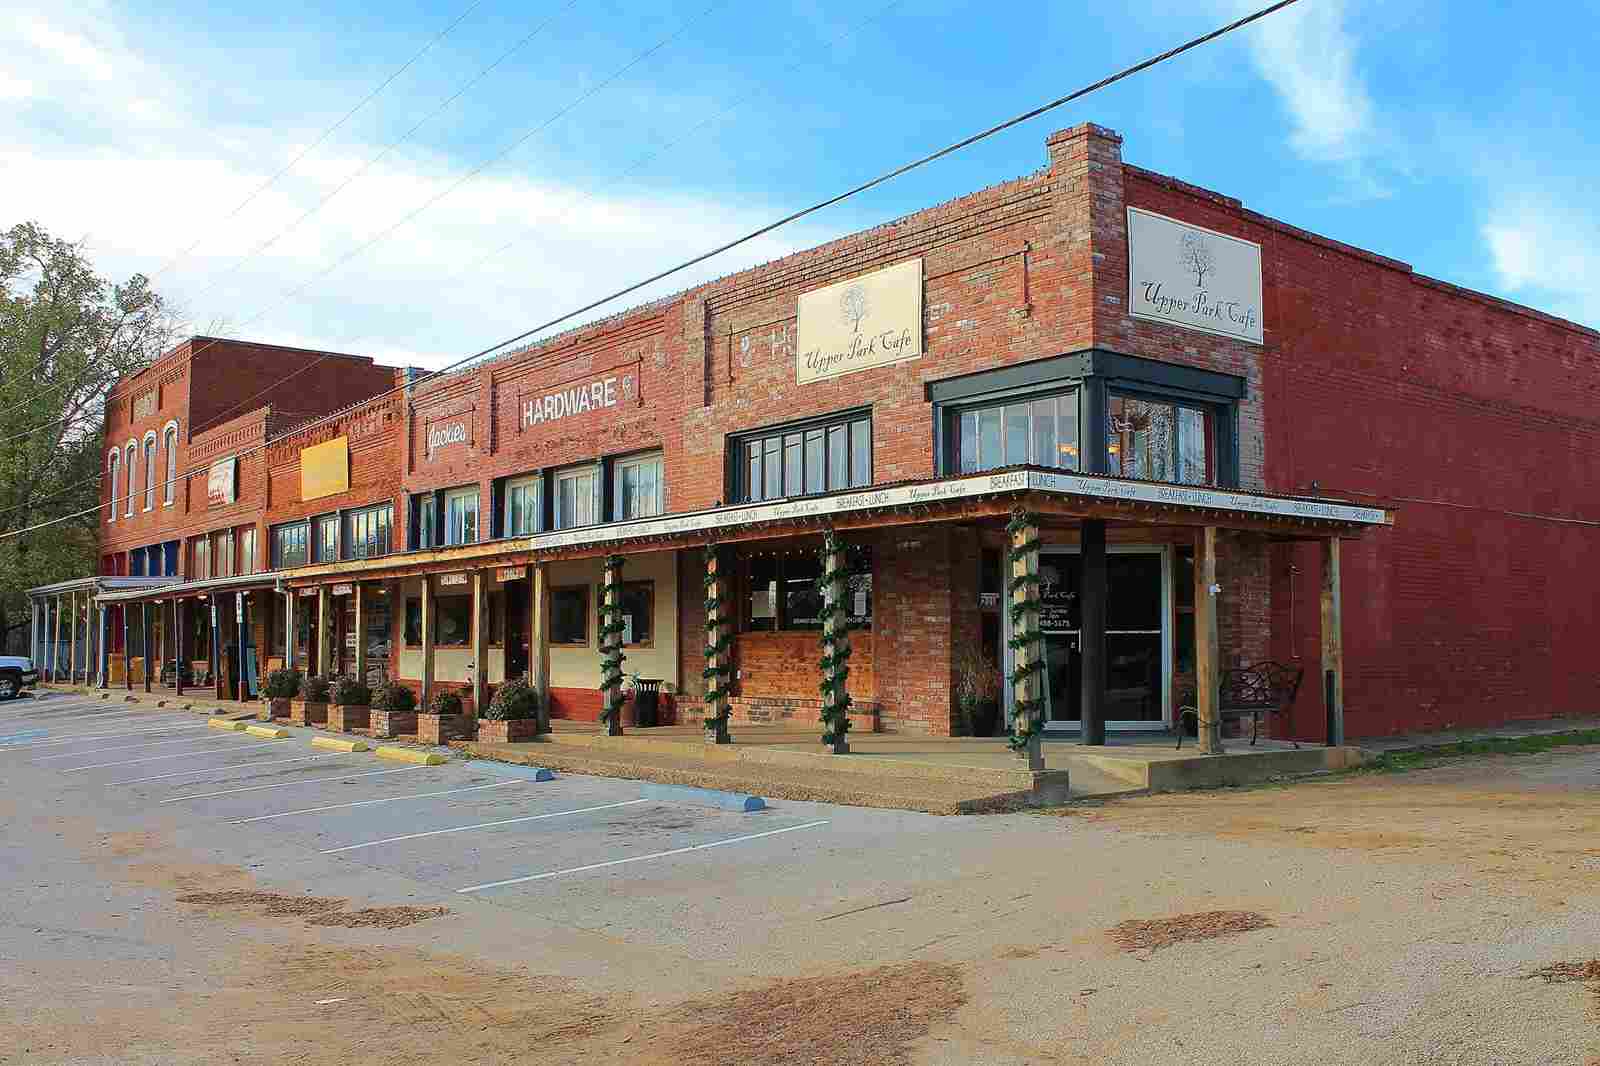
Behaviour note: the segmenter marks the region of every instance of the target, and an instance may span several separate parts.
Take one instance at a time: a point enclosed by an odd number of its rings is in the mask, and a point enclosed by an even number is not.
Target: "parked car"
[[[39,682],[40,676],[31,659],[23,656],[0,656],[0,700],[8,700],[17,698],[25,688],[33,686]]]

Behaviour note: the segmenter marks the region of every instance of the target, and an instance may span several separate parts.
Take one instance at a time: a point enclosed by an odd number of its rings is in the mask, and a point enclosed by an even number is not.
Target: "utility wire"
[[[611,179],[615,182],[643,168],[646,164],[687,140],[709,125],[722,119],[757,95],[770,90],[770,83],[736,99],[717,113],[702,120],[674,139],[641,156]],[[216,416],[209,425],[219,424],[228,417],[291,380],[316,368],[333,356],[325,354],[299,368]],[[828,44],[837,46],[880,20],[904,1],[890,0],[873,14],[836,35]],[[41,498],[5,509],[0,514],[34,507],[101,479],[101,472],[91,477],[67,486]],[[453,280],[490,258],[502,254],[523,238],[519,237],[469,264],[451,276]],[[807,51],[802,58],[777,71],[780,77],[806,64],[812,52]],[[193,354],[198,354],[217,341],[209,341]],[[594,196],[593,191],[584,193],[582,200]]]
[[[1028,110],[861,183],[845,191],[798,210],[682,262],[457,361],[412,382],[391,389],[343,409],[302,424],[278,436],[236,454],[235,459],[261,451],[280,440],[346,416],[351,411],[415,388],[425,381],[456,371],[495,352],[630,294],[788,224],[839,203],[1044,114],[1185,53],[1284,9],[1298,0],[1278,1],[1065,95]],[[0,535],[1,541],[105,509],[107,503],[103,503]],[[180,476],[184,480],[204,472],[198,469]],[[126,497],[108,500],[112,506]]]

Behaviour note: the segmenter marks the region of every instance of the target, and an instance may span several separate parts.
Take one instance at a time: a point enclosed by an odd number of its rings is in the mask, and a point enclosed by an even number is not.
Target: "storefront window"
[[[956,428],[957,469],[963,474],[1001,467],[1024,464],[1070,470],[1079,470],[1078,395],[1075,389],[1049,397],[1017,400],[985,407],[962,410],[955,414]]]
[[[1112,394],[1108,400],[1107,445],[1108,472],[1130,478],[1191,484],[1211,484],[1215,481],[1211,460],[1211,418],[1205,409],[1168,402]]]
[[[872,480],[871,418],[857,417],[770,433],[741,435],[733,440],[733,456],[737,467],[738,499],[747,502],[784,498],[870,485]]]
[[[621,592],[622,622],[624,627],[622,637],[625,646],[636,647],[653,645],[654,582],[624,582]]]
[[[817,583],[821,575],[821,561],[815,553],[803,551],[789,555],[755,556],[749,562],[748,592],[744,627],[746,631],[821,630],[823,621],[823,599]],[[847,621],[851,629],[870,629],[872,621],[872,561],[870,548],[853,546],[847,551],[848,573],[845,590]]]
[[[437,630],[434,642],[438,647],[460,647],[469,645],[471,637],[471,610],[472,600],[470,596],[437,596],[435,600],[435,618]]]
[[[571,586],[551,589],[551,641],[556,644],[571,645],[587,645],[588,591],[587,586]]]
[[[308,554],[310,527],[308,522],[298,522],[287,525],[275,527],[271,530],[271,545],[272,565],[274,569],[304,565],[308,562]]]

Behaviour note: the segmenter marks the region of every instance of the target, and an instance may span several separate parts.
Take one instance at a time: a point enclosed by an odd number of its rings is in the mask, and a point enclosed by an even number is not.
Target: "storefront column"
[[[704,551],[706,608],[704,666],[706,693],[705,705],[706,741],[715,744],[730,744],[731,740],[728,726],[731,709],[730,697],[732,628],[731,623],[733,616],[731,570],[722,550],[712,545]]]
[[[59,680],[59,653],[61,642],[62,608],[62,599],[59,593],[56,598],[56,613],[54,629],[54,638],[51,649],[51,663],[50,678],[52,682]]]
[[[1085,745],[1102,745],[1106,744],[1104,710],[1107,679],[1105,626],[1108,594],[1106,543],[1106,522],[1102,519],[1084,519],[1081,523],[1081,598],[1080,621],[1081,707],[1081,742]]]
[[[152,675],[153,639],[151,620],[150,601],[141,601],[141,618],[144,683],[144,690],[148,695],[152,690]]]
[[[183,608],[182,601],[175,595],[172,600],[176,649],[175,660],[175,683],[177,695],[181,697],[184,693],[184,685],[182,677],[188,656],[185,648],[182,622]]]
[[[529,599],[529,670],[531,683],[537,695],[538,709],[538,733],[550,733],[550,675],[549,610],[550,604],[547,563],[530,564],[528,577]]]
[[[354,669],[357,682],[366,684],[368,668],[367,625],[363,582],[355,581],[352,588],[352,595],[355,618],[355,643]]]
[[[297,597],[297,591],[291,588],[284,591],[285,668],[294,668],[296,664],[295,604]]]
[[[223,662],[219,641],[220,629],[216,594],[212,593],[207,597],[210,614],[210,642],[208,658],[210,671],[213,679],[213,697],[220,700],[223,696],[225,689]]]
[[[131,673],[131,650],[128,606],[125,602],[119,605],[119,610],[121,618],[122,642],[124,661],[125,690],[131,692],[133,687]]]
[[[68,661],[68,685],[75,685],[77,681],[77,662],[78,640],[78,597],[76,591],[69,593],[69,608],[71,616],[68,643],[69,656]]]
[[[1015,513],[1007,528],[1010,535],[1010,602],[1013,662],[1012,680],[1015,699],[1011,732],[1013,748],[1030,770],[1044,770],[1042,746],[1045,676],[1044,648],[1039,616],[1039,533],[1037,523],[1030,514]]]
[[[428,711],[434,683],[434,655],[433,578],[425,574],[422,579],[421,620],[423,663],[421,683],[421,711]]]
[[[486,676],[487,672],[486,611],[485,570],[479,569],[472,572],[472,626],[471,630],[472,666],[472,694],[475,715],[481,717],[486,707],[487,699]]]
[[[244,703],[249,702],[249,698],[245,658],[246,628],[248,613],[247,593],[242,590],[235,592],[234,613],[235,620],[234,667],[238,676],[236,695],[239,702]]]
[[[104,690],[108,689],[110,681],[109,670],[110,640],[109,607],[97,602],[99,642],[98,653],[99,676],[98,687]]]
[[[332,615],[330,587],[325,584],[317,588],[317,613],[316,670],[319,675],[331,678],[333,674],[332,665]]]
[[[845,607],[847,562],[843,545],[832,530],[825,533],[823,567],[822,689],[823,693],[822,717],[824,725],[822,741],[827,751],[834,754],[848,754],[849,707],[850,703],[847,686],[849,671],[850,645]]]
[[[1217,527],[1205,527],[1196,535],[1195,552],[1195,642],[1198,749],[1203,754],[1223,754],[1218,708],[1219,696],[1219,653],[1217,641],[1217,594],[1216,571]]]
[[[1322,553],[1321,626],[1321,657],[1327,743],[1331,746],[1344,745],[1345,732],[1343,690],[1341,558],[1340,541],[1334,536],[1324,540]]]
[[[35,597],[30,597],[29,606],[30,611],[29,656],[32,663],[38,668],[41,661],[38,654],[40,630],[39,611],[39,600]]]
[[[623,652],[621,610],[621,578],[624,562],[621,555],[613,555],[606,558],[603,569],[601,622],[599,632],[601,657],[601,686],[603,698],[602,715],[608,736],[623,736],[622,717]]]

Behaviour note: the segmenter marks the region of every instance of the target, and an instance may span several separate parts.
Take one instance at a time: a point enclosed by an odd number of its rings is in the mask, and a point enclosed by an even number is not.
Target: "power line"
[[[474,0],[468,7],[338,120],[322,132],[315,140],[300,151],[285,165],[251,192],[226,216],[212,224],[213,227],[227,223],[237,216],[264,191],[275,183],[381,93],[459,25],[481,5],[484,0]],[[190,245],[171,258],[156,271],[156,276],[163,274],[194,251],[212,233],[208,231],[203,233]]]
[[[427,380],[448,374],[511,345],[605,305],[759,237],[857,195],[1171,59],[1286,8],[1298,0],[1279,0],[1272,4],[1058,98],[1028,110],[861,183],[845,191],[798,210],[675,265],[446,366],[410,383],[387,390],[359,403],[302,424],[263,443],[235,454],[235,459],[259,452],[290,436],[342,418],[351,411],[416,387]],[[1,541],[105,509],[106,502],[1,535]],[[171,480],[185,480],[204,472],[196,469]],[[129,497],[121,497],[107,501],[113,506]]]
[[[640,169],[647,163],[682,143],[707,126],[720,120],[769,87],[763,86],[736,99],[718,112],[702,120],[674,139],[641,156],[610,179],[614,182]],[[289,381],[316,368],[333,356],[325,354],[290,373],[273,384],[225,410],[212,421],[211,425],[218,424],[237,411],[248,408],[249,404]],[[829,43],[836,46],[878,21],[904,1],[890,0],[873,14],[834,36]],[[0,514],[32,508],[100,479],[102,473],[98,472],[93,476],[67,486],[39,499],[0,510]],[[457,278],[487,259],[503,253],[522,238],[517,238],[469,264],[452,277]],[[779,70],[777,75],[782,76],[806,64],[812,52],[808,50],[801,58]],[[195,351],[195,356],[218,341],[213,340]],[[594,192],[586,192],[582,198],[590,198]]]

